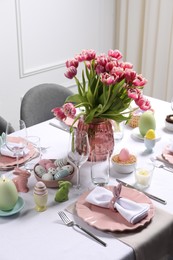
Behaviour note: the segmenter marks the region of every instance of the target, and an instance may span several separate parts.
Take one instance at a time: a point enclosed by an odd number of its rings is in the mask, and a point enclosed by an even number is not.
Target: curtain
[[[124,60],[134,63],[134,68],[137,72],[142,74],[148,81],[147,85],[144,89],[144,94],[167,101],[170,101],[173,96],[173,19],[173,0],[116,0],[116,25],[115,42],[116,48],[120,50],[123,54]]]

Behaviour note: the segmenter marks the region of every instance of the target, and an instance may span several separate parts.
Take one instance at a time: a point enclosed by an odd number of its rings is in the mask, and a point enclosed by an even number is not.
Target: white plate
[[[132,132],[132,137],[134,137],[136,139],[143,141],[144,139],[144,137],[140,134],[139,129],[138,127],[137,127],[133,129]],[[161,139],[161,135],[156,131],[155,130],[156,137],[156,141],[159,141]]]

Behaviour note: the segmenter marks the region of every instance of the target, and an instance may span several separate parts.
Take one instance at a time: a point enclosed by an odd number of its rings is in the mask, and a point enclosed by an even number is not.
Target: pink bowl
[[[64,177],[60,180],[52,180],[48,181],[44,180],[38,176],[36,172],[35,171],[35,167],[40,164],[37,163],[34,167],[34,174],[37,181],[41,181],[47,186],[45,187],[51,188],[55,188],[59,187],[58,182],[61,181],[71,181],[71,180],[75,174],[76,172],[76,167],[72,162],[68,162],[68,164],[71,164],[73,166],[74,170],[71,174],[65,177]],[[56,161],[52,159],[51,159],[52,162]]]

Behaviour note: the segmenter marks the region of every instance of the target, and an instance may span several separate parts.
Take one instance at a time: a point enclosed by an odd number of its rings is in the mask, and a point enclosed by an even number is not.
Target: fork
[[[75,226],[77,227],[86,233],[97,241],[101,244],[106,247],[108,245],[105,242],[100,239],[90,232],[79,225],[73,221],[66,215],[64,211],[59,211],[58,214],[59,215],[61,219],[64,223],[65,224],[70,227]]]
[[[173,169],[165,165],[163,164],[165,163],[157,162],[157,159],[156,159],[152,157],[149,159],[153,162],[154,166],[154,167],[158,168],[162,168],[170,172],[173,172]]]

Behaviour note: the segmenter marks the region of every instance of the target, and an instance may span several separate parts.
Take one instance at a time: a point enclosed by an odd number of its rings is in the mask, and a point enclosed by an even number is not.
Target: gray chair
[[[28,90],[24,96],[21,103],[20,114],[20,119],[24,120],[26,124],[27,127],[37,124],[50,119],[54,117],[53,113],[50,111],[55,107],[59,107],[63,105],[67,97],[73,94],[73,92],[67,88],[56,84],[51,83],[47,83],[45,84],[41,84],[34,87]]]
[[[6,130],[7,122],[4,118],[0,116],[0,135],[4,132],[5,134]],[[14,129],[12,126],[10,129],[11,134],[13,131],[14,133]]]

